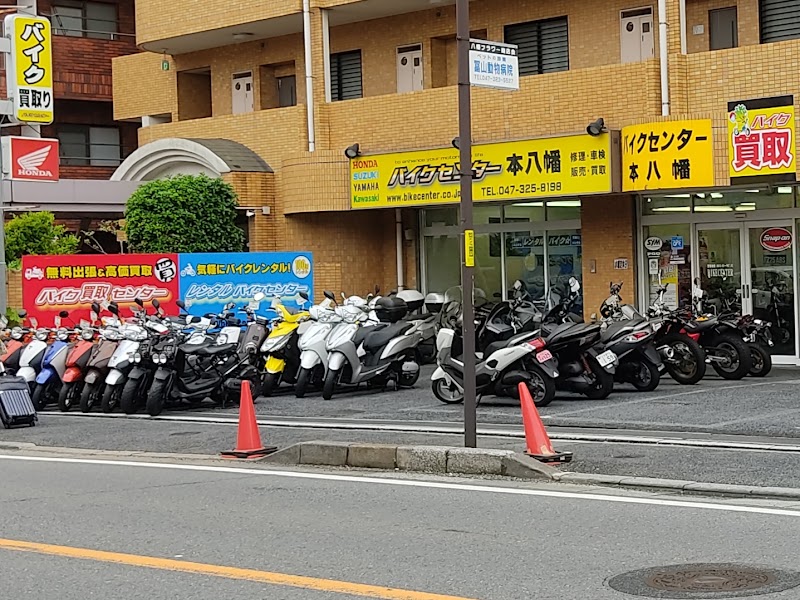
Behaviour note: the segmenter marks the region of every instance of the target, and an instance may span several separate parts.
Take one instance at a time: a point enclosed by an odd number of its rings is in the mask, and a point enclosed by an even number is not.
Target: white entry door
[[[620,34],[621,46],[621,63],[627,63],[647,60],[654,57],[653,11],[650,7],[637,9],[625,10],[621,12],[621,30]]]
[[[253,76],[251,72],[233,74],[232,87],[232,110],[233,114],[239,114],[254,111],[254,105]]]
[[[423,90],[423,78],[422,49],[421,45],[415,45],[398,48],[397,54],[397,77],[398,93],[402,93]]]

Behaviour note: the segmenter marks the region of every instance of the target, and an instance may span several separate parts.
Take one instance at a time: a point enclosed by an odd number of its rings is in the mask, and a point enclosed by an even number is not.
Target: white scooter
[[[311,323],[306,331],[299,337],[298,346],[301,352],[300,359],[300,366],[295,385],[295,397],[300,398],[304,397],[310,384],[322,384],[327,369],[328,355],[326,344],[326,340],[336,326],[343,321],[343,313],[344,307],[336,307],[335,295],[329,291],[324,291],[325,300],[309,309]]]
[[[104,413],[111,413],[119,404],[126,380],[135,363],[134,358],[137,353],[142,342],[150,336],[143,325],[146,314],[141,300],[137,298],[135,303],[141,308],[133,310],[134,316],[139,319],[138,323],[123,323],[119,329],[122,339],[116,348],[108,363],[109,370],[105,379],[105,384],[101,401],[101,408]],[[155,299],[153,304],[160,313],[160,308]]]
[[[45,328],[38,328],[38,322],[35,317],[31,317],[29,321],[32,330],[34,330],[34,338],[25,347],[20,358],[20,365],[18,370],[16,376],[23,378],[28,384],[31,394],[34,390],[36,376],[41,367],[43,358],[48,346],[48,340],[51,332]]]

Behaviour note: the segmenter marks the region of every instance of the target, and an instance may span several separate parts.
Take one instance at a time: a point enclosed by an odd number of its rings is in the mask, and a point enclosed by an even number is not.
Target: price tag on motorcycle
[[[548,350],[544,350],[536,354],[537,361],[540,363],[544,363],[552,359],[553,357],[550,351]]]
[[[258,311],[260,307],[260,302],[254,300],[249,302],[249,309],[253,311]]]

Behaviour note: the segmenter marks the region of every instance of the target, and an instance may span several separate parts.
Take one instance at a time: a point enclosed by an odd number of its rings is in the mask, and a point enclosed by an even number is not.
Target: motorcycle
[[[83,381],[83,385],[79,402],[81,411],[85,413],[90,412],[95,405],[101,402],[104,392],[105,380],[110,370],[109,364],[122,338],[119,328],[121,324],[119,318],[119,310],[116,304],[110,303],[107,310],[112,313],[113,317],[104,317],[100,320],[104,327],[99,330],[99,341],[95,344],[87,361]],[[99,305],[94,305],[95,312],[99,315],[101,311]]]
[[[541,331],[549,350],[557,359],[559,374],[556,384],[557,389],[579,393],[591,399],[606,399],[613,390],[615,373],[618,362],[616,354],[612,351],[605,348],[600,340],[601,325],[576,322],[580,317],[572,312],[579,296],[580,284],[575,277],[570,277],[567,283],[552,287],[548,305],[552,307],[542,318]]]
[[[153,357],[160,365],[156,372],[146,400],[146,411],[152,416],[157,416],[168,403],[187,402],[194,405],[209,397],[224,407],[230,395],[240,390],[242,381],[249,380],[255,398],[258,394],[259,372],[255,365],[258,351],[267,336],[267,319],[254,313],[248,306],[242,309],[248,316],[248,324],[238,343],[211,343],[207,340],[197,344],[175,342],[165,345],[163,351]],[[255,302],[261,302],[265,297],[263,293],[257,293]],[[190,324],[200,322],[199,317],[190,317]]]
[[[299,340],[308,328],[309,312],[304,310],[293,312],[286,308],[277,297],[272,303],[271,308],[278,312],[279,316],[272,321],[272,329],[260,349],[261,354],[266,356],[264,372],[261,381],[261,395],[269,397],[282,382],[292,384],[296,383],[301,361],[301,353],[299,345]],[[303,301],[303,306],[309,301],[308,294],[300,291],[300,297]]]
[[[703,309],[703,299],[705,295],[697,278],[693,286],[692,297],[695,310],[699,316],[693,319],[685,321],[684,328],[687,334],[698,342],[706,352],[707,360],[718,374],[725,379],[736,380],[741,379],[747,375],[752,367],[751,350],[745,342],[738,328],[738,318],[731,313],[716,315],[705,313]]]
[[[61,311],[55,318],[54,340],[49,346],[42,359],[42,367],[36,378],[36,383],[32,396],[32,402],[37,411],[43,410],[46,405],[58,402],[65,372],[68,353],[71,348],[71,336],[74,332],[61,327],[61,320],[69,316],[68,311]]]
[[[324,291],[325,300],[318,305],[312,306],[309,310],[310,326],[299,338],[298,345],[300,352],[300,366],[296,376],[295,389],[295,397],[300,398],[304,397],[309,386],[319,388],[323,384],[328,358],[326,346],[326,339],[336,325],[342,321],[342,317],[336,305],[335,295],[329,291]]]
[[[0,356],[0,360],[5,374],[14,375],[19,367],[20,360],[23,349],[27,342],[26,338],[27,334],[23,328],[19,326],[15,326],[10,330],[4,338],[5,351]],[[24,319],[28,313],[23,310],[18,312],[19,318]],[[8,324],[8,319],[3,315],[0,319],[5,319],[4,329]]]
[[[603,328],[601,332],[601,342],[618,357],[619,365],[614,375],[615,382],[630,383],[639,391],[653,391],[658,387],[663,364],[653,344],[657,329],[660,327],[660,323],[650,323],[631,306],[623,303],[620,295],[623,284],[610,282],[610,296],[601,304],[600,313],[604,320]]]
[[[15,375],[22,378],[27,382],[31,395],[36,384],[35,379],[38,372],[41,368],[42,360],[47,349],[50,336],[50,331],[45,328],[39,328],[37,318],[31,317],[29,321],[33,334],[33,338],[23,349],[20,358],[19,368]]]
[[[419,332],[422,338],[418,346],[418,359],[421,364],[428,364],[435,362],[437,353],[436,342],[437,333],[435,327],[436,314],[429,312],[422,312],[422,308],[425,302],[425,298],[418,290],[403,290],[396,294],[396,297],[404,301],[408,308],[408,315],[403,319],[414,324],[409,333]]]
[[[485,352],[478,354],[475,368],[477,401],[487,392],[519,399],[518,385],[525,382],[537,407],[543,407],[551,403],[555,395],[555,380],[559,375],[556,361],[546,346],[545,340],[536,331],[517,334],[504,341],[495,341],[488,346]],[[442,314],[442,325],[437,334],[437,367],[431,379],[432,390],[437,399],[447,404],[463,403],[464,395],[463,341],[459,330],[463,319],[460,300],[450,295]]]
[[[357,307],[371,322],[370,314],[375,313],[378,321],[389,321],[376,325],[358,327],[364,319],[347,320],[326,338],[326,346],[329,354],[328,366],[323,385],[323,399],[331,399],[337,384],[355,386],[361,383],[384,387],[391,381],[398,387],[413,387],[419,376],[419,364],[417,360],[417,346],[423,338],[419,332],[410,333],[413,324],[400,321],[407,313],[407,306],[402,300],[390,297],[376,299],[374,306],[366,303]]]
[[[750,350],[752,364],[749,375],[753,377],[764,377],[771,371],[772,365],[771,353],[766,349],[774,347],[770,322],[766,322],[751,315],[742,315],[738,320],[736,325]]]
[[[696,340],[688,335],[684,327],[690,316],[686,309],[678,308],[672,310],[667,307],[664,298],[668,285],[660,284],[657,290],[657,297],[652,306],[648,308],[648,316],[652,323],[660,323],[655,338],[655,345],[665,366],[667,373],[678,383],[684,385],[694,385],[704,377],[706,370],[706,357],[705,353]]]

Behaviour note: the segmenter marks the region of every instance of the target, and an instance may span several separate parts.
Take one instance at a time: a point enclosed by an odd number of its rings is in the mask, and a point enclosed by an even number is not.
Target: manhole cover
[[[616,591],[639,596],[666,599],[689,600],[732,598],[770,594],[800,586],[800,573],[775,569],[733,564],[686,564],[643,569],[618,575],[608,580],[608,585]]]

